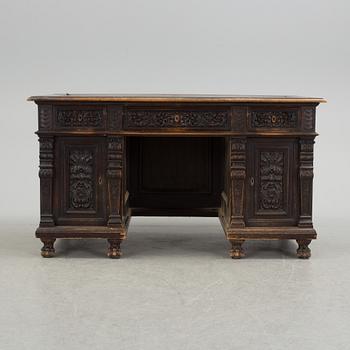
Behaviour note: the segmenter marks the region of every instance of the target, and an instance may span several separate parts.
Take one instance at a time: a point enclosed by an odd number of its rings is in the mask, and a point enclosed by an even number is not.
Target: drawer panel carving
[[[57,109],[56,114],[56,126],[60,128],[104,128],[104,116],[103,109]]]
[[[298,127],[299,114],[297,110],[289,110],[283,111],[279,110],[273,111],[257,110],[253,110],[249,112],[250,118],[250,127],[253,129],[297,129]]]
[[[223,110],[214,110],[216,111],[208,110],[127,110],[125,113],[124,127],[127,129],[141,129],[178,128],[201,129],[220,129],[225,130],[229,129],[230,114],[229,111]]]

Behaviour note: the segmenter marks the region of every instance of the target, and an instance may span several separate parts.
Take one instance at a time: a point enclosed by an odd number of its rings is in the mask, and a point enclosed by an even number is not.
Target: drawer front
[[[128,130],[173,129],[185,129],[208,130],[230,130],[230,111],[227,109],[220,110],[200,109],[162,110],[164,109],[127,109],[124,113],[124,129]]]
[[[248,129],[251,131],[263,130],[294,131],[300,129],[300,112],[298,108],[286,108],[282,109],[281,107],[277,108],[268,108],[258,107],[256,108],[250,108],[248,111]]]
[[[102,130],[106,128],[106,124],[107,114],[106,110],[103,106],[87,105],[80,106],[56,106],[54,109],[54,125],[56,129],[61,129],[68,130],[66,129],[84,130],[88,129],[97,130]]]

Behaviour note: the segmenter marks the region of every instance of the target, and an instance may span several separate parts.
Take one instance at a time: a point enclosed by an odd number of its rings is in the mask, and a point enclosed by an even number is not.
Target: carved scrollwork
[[[75,110],[61,109],[57,110],[56,120],[57,126],[66,128],[73,127],[80,127],[84,128],[89,127],[103,127],[103,110],[97,110],[93,109],[89,110]]]
[[[94,172],[93,155],[92,151],[86,150],[76,149],[78,150],[72,150],[69,157],[70,167],[70,183],[69,188],[70,200],[69,204],[71,209],[79,210],[84,209],[92,209],[95,207],[94,200]]]
[[[260,161],[260,173],[259,210],[278,210],[283,209],[283,184],[284,162],[284,156],[283,152],[273,151],[265,151],[261,152]]]
[[[125,128],[171,128],[175,127],[178,128],[207,128],[228,129],[230,120],[228,111],[210,111],[206,110],[190,111],[175,111],[153,110],[128,110],[125,114]]]
[[[297,128],[298,122],[298,111],[294,110],[289,111],[250,111],[250,115],[251,125],[252,128],[269,128],[267,129],[275,128],[282,129],[284,128],[288,129],[293,128]]]

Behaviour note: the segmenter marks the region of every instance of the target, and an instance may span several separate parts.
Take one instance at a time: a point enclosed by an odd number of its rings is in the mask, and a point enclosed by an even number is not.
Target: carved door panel
[[[106,162],[105,143],[103,138],[63,137],[57,139],[55,174],[56,181],[55,188],[54,204],[57,224],[64,225],[73,225],[77,224],[92,225],[102,225],[106,223],[106,215],[105,194],[106,188],[105,174]]]
[[[248,144],[248,174],[247,178],[246,219],[247,226],[258,226],[295,225],[297,220],[296,216],[298,207],[296,198],[297,190],[297,141],[293,139],[276,140],[262,139],[251,139]]]

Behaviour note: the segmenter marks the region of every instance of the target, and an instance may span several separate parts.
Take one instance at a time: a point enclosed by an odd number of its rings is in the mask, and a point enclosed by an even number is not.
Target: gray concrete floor
[[[61,240],[56,243],[57,258],[43,260],[39,255],[41,243],[32,237],[36,224],[2,224],[0,254],[0,349],[121,349],[221,349],[350,349],[350,257],[349,252],[350,238],[347,226],[331,227],[330,223],[317,225],[319,239],[311,244],[313,257],[307,261],[295,259],[296,243],[292,241],[250,242],[246,243],[247,258],[238,261],[228,258],[229,248],[217,219],[209,218],[133,218],[128,239],[122,246],[125,257],[117,261],[104,257],[107,245],[104,240]]]

